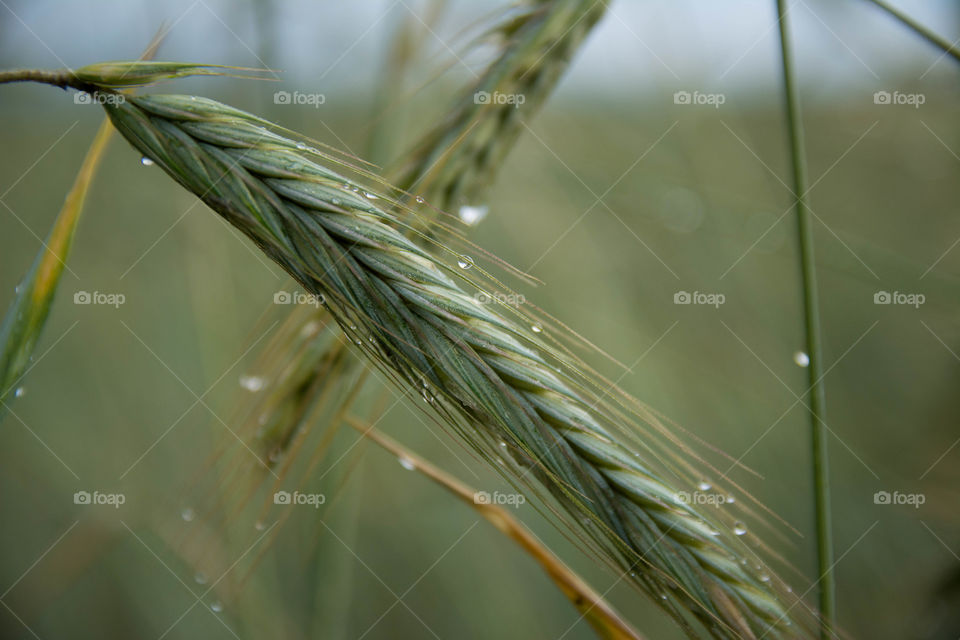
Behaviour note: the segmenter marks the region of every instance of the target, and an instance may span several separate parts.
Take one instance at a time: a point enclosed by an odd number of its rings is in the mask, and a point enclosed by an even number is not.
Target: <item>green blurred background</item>
[[[255,638],[591,638],[591,630],[530,559],[468,508],[346,429],[303,488],[329,497],[323,508],[297,510],[269,544],[248,515],[229,517],[207,507],[216,447],[236,443],[228,431],[245,400],[240,381],[286,308],[272,304],[275,291],[292,289],[285,276],[224,223],[116,138],[96,179],[34,367],[0,428],[0,636],[14,638]],[[783,519],[749,524],[799,571],[782,574],[812,604],[814,555],[805,371],[793,361],[803,344],[795,227],[789,208],[789,172],[772,3],[615,3],[544,110],[529,126],[485,202],[491,213],[470,239],[546,284],[509,283],[632,369],[619,382],[628,392],[757,472],[734,471],[733,478]],[[956,638],[960,632],[960,527],[957,472],[960,279],[960,102],[957,64],[864,2],[797,2],[791,20],[798,49],[824,331],[840,621],[849,636],[869,638]],[[396,95],[377,96],[392,30],[429,11],[425,3],[241,3],[32,2],[0,8],[0,67],[72,65],[135,57],[164,20],[175,27],[159,58],[287,68],[279,84],[222,79],[184,81],[160,90],[209,95],[356,154],[392,158],[435,120],[485,59],[483,50],[461,55],[467,39],[457,32],[500,4],[454,2],[442,13]],[[4,86],[0,92],[0,303],[6,305],[49,229],[100,119],[99,111],[47,86]],[[471,484],[491,492],[505,485],[405,400],[394,405],[377,427]],[[527,505],[517,513],[649,638],[680,637],[664,616],[588,558]],[[904,7],[953,42],[960,34],[957,6],[934,2]],[[125,494],[122,507],[75,505],[72,494],[82,490]],[[274,104],[276,90],[324,93],[321,107]],[[676,91],[724,94],[721,107],[674,104]],[[724,294],[721,307],[673,304],[679,291]],[[80,291],[124,294],[121,307],[73,304]],[[922,506],[875,504],[877,491],[923,495]],[[875,103],[876,90],[924,96],[921,106]],[[874,304],[875,293],[923,294],[921,306]],[[248,481],[264,482],[253,502],[268,500],[271,481],[250,468]],[[614,379],[623,372],[594,354],[586,359]],[[360,406],[373,407],[381,390],[370,388]]]

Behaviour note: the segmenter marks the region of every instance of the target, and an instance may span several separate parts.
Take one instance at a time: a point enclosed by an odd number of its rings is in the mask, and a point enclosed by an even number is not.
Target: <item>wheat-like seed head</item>
[[[492,42],[503,41],[500,53],[436,125],[404,156],[390,175],[392,183],[405,191],[415,191],[435,207],[444,210],[456,206],[476,204],[493,179],[526,123],[551,93],[580,45],[605,11],[607,3],[596,0],[538,0],[521,6],[521,10],[510,14],[490,31],[486,39]]]
[[[451,258],[419,246],[403,235],[411,226],[387,205],[391,198],[343,176],[316,160],[326,157],[311,147],[268,130],[264,121],[227,106],[199,97],[155,95],[104,105],[117,128],[133,145],[245,234],[308,290],[324,297],[328,308],[353,342],[401,384],[413,386],[490,461],[506,449],[515,475],[533,474],[636,584],[669,610],[687,609],[716,637],[795,637],[806,633],[791,622],[787,607],[768,579],[744,566],[738,539],[693,507],[677,499],[677,489],[660,472],[652,450],[634,449],[617,429],[618,417],[580,379],[576,371],[557,365],[537,327],[479,301],[468,292],[473,286]]]
[[[471,81],[440,122],[419,139],[387,175],[409,204],[414,190],[432,209],[417,230],[429,238],[449,236],[449,231],[436,213],[461,207],[461,219],[468,224],[477,224],[487,210],[482,206],[464,207],[467,203],[477,204],[509,151],[513,148],[524,123],[534,116],[555,87],[573,54],[606,8],[596,0],[532,0],[507,12],[476,42],[497,46],[497,54],[481,75]],[[270,362],[275,374],[266,378],[263,400],[256,410],[258,420],[266,417],[272,428],[257,430],[264,435],[257,439],[272,452],[279,442],[286,442],[298,426],[301,412],[297,410],[327,388],[326,382],[314,383],[326,369],[323,363],[338,346],[320,335],[306,346],[296,337],[311,334],[310,327],[329,322],[329,313],[322,308],[312,313],[291,313],[284,322],[283,333],[291,337],[286,343],[271,344],[263,359]],[[351,368],[358,361],[345,358],[343,365]],[[514,100],[499,101],[493,96],[509,96]],[[416,241],[421,240],[415,232],[406,234]]]

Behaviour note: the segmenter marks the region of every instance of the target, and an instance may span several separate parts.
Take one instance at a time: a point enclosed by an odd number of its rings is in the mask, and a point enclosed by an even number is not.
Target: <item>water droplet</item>
[[[201,572],[199,572],[195,574],[194,579],[195,583],[203,585],[207,582],[207,577]]]
[[[143,166],[152,166],[155,164],[153,160],[146,156],[142,156],[144,157],[141,157],[140,162]]]
[[[25,387],[21,386],[16,388],[14,392],[14,396],[17,398],[23,397],[26,392]]]
[[[418,204],[422,204],[426,201],[425,200],[422,196],[416,196],[416,198],[415,199]]]
[[[254,525],[255,530],[260,531],[264,530],[265,528],[265,524],[261,521],[256,521]]]
[[[408,458],[404,457],[399,457],[398,461],[403,468],[411,471],[416,469],[416,466],[414,462]]]
[[[459,214],[461,221],[470,226],[476,225],[486,217],[490,208],[484,205],[476,206],[465,205],[460,207]]]
[[[341,200],[337,198],[332,198],[331,200],[331,204],[335,205],[333,206],[338,206],[341,204]]]
[[[253,376],[245,375],[240,377],[239,381],[241,386],[248,391],[255,392],[261,390],[263,387],[265,382],[263,378],[259,376]]]
[[[738,536],[742,536],[742,535],[746,534],[747,530],[746,526],[740,522],[735,522],[733,529],[733,533]]]
[[[296,148],[300,150],[305,150],[307,149],[307,145],[305,143],[301,142],[297,142],[296,144]]]
[[[677,187],[669,190],[661,197],[657,210],[665,227],[672,231],[680,233],[691,233],[700,227],[706,216],[707,208],[702,198],[696,191],[682,187]]]
[[[310,336],[316,333],[320,327],[319,323],[315,321],[311,321],[304,325],[301,331],[301,336]],[[322,296],[318,296],[318,300],[323,304]]]
[[[365,192],[364,195],[367,199],[374,200],[379,199],[379,197],[369,192]]]
[[[473,264],[473,260],[470,256],[462,255],[458,260],[458,266],[463,269],[468,269],[472,268]]]
[[[274,463],[280,460],[282,457],[283,452],[280,446],[277,446],[270,451],[268,455],[268,460]]]
[[[505,448],[507,447],[507,443],[506,442],[501,440],[499,443],[499,446],[503,448]]]
[[[351,189],[352,192],[357,193],[359,192],[359,188],[355,186],[352,186]]]
[[[765,583],[770,581],[770,576],[766,574],[761,574],[759,577],[760,581]]]
[[[810,360],[809,355],[802,351],[798,351],[794,354],[793,359],[796,364],[801,367],[805,367],[809,366]]]
[[[189,522],[193,521],[195,517],[195,513],[192,508],[186,507],[181,512],[181,517],[185,522]]]
[[[15,292],[15,294],[19,294],[21,292],[22,288],[22,284],[17,284],[19,285],[16,285],[14,290]]]
[[[535,333],[540,333],[543,331],[542,326],[538,324],[535,324],[531,326],[531,330]]]
[[[730,495],[725,498],[725,503],[727,503],[731,504],[736,502],[736,500],[734,496]]]
[[[214,613],[218,613],[222,612],[223,608],[221,603],[218,601],[214,601],[214,602],[210,604],[210,608]]]
[[[661,599],[665,601],[666,600],[668,599],[668,595],[665,593],[661,593],[660,596]]]
[[[698,484],[698,489],[701,491],[706,491],[710,490],[712,485],[709,482],[705,481],[700,481]]]

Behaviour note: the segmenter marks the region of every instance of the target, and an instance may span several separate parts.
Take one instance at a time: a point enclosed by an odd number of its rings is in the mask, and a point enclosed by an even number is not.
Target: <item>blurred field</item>
[[[215,216],[116,138],[95,183],[34,369],[0,431],[0,594],[0,636],[45,638],[128,637],[217,638],[241,637],[420,638],[591,638],[590,629],[529,559],[469,510],[371,444],[360,444],[312,487],[329,495],[328,505],[292,517],[244,585],[195,599],[262,535],[244,520],[224,549],[200,545],[209,516],[192,503],[196,478],[213,472],[206,461],[217,443],[233,440],[219,420],[233,417],[252,347],[284,309],[272,304],[274,291],[291,288],[285,276]],[[801,572],[785,575],[801,594],[812,586],[813,539],[804,370],[792,361],[803,342],[794,222],[789,213],[789,169],[776,75],[766,91],[728,91],[722,107],[674,105],[675,85],[629,95],[562,88],[512,154],[489,198],[490,215],[470,240],[544,281],[543,287],[510,284],[631,368],[619,382],[627,391],[760,474],[735,471],[732,476],[787,523],[749,523]],[[825,95],[811,82],[805,115],[822,304],[841,624],[852,638],[956,638],[958,594],[943,596],[942,586],[960,574],[957,463],[960,314],[960,218],[960,125],[955,65],[945,59],[921,81],[923,67],[884,77],[885,86],[927,97],[923,106],[875,105],[869,86]],[[60,206],[100,116],[49,87],[2,88],[0,147],[0,304],[7,304]],[[210,95],[364,156],[375,113],[364,91],[316,109],[272,104],[273,85],[213,80],[162,89]],[[590,561],[527,505],[519,511],[536,532],[651,638],[680,637],[663,615]],[[402,401],[377,426],[428,458],[480,488],[504,488],[451,438]],[[421,131],[452,95],[456,82],[441,82],[386,116],[404,122],[397,148]],[[74,505],[75,490],[123,492],[128,500],[120,509]],[[123,293],[120,307],[72,304],[75,291]],[[721,307],[673,304],[677,291],[724,294]],[[877,491],[924,494],[922,507],[874,504]],[[873,304],[879,291],[924,294],[920,307]],[[193,552],[214,569],[198,583],[186,556]],[[586,358],[614,380],[624,372],[594,353]],[[359,438],[339,433],[331,461]],[[248,573],[256,546],[223,584]],[[935,53],[910,40],[932,63]]]

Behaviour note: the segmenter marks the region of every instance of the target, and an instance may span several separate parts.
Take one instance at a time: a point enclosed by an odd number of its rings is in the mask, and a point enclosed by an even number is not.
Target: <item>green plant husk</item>
[[[606,10],[606,3],[589,0],[542,0],[523,5],[486,34],[485,40],[501,44],[501,52],[436,125],[418,141],[389,174],[392,183],[407,192],[415,191],[436,209],[446,210],[466,205],[477,205],[522,131],[524,123],[536,113],[552,92],[577,49]],[[499,103],[494,97],[499,95],[508,98]]]
[[[470,201],[476,203],[492,180],[504,157],[516,143],[522,120],[531,118],[553,90],[576,49],[599,18],[605,6],[594,1],[539,1],[526,4],[504,16],[477,41],[498,45],[499,52],[484,72],[464,90],[441,123],[428,130],[389,174],[390,180],[405,192],[400,199],[409,203],[413,189],[432,207],[423,226],[423,234],[431,239],[450,230],[438,222],[437,212],[451,209]],[[292,339],[289,344],[270,345],[270,361],[284,360],[286,364],[275,366],[275,375],[265,376],[264,401],[255,410],[256,416],[269,416],[272,429],[260,429],[259,440],[279,432],[281,441],[289,441],[289,437],[300,425],[301,408],[310,401],[309,394],[321,392],[322,386],[310,382],[319,373],[331,347],[323,335],[315,339],[322,344],[304,346],[302,339]],[[330,316],[324,308],[311,314],[291,313],[284,323],[300,328],[286,327],[282,331],[291,337],[309,334],[308,325],[326,323]],[[523,105],[489,103],[479,104],[473,99],[479,92],[524,95]],[[421,240],[417,233],[407,233],[415,241]],[[356,360],[347,360],[343,366],[353,366]]]
[[[727,528],[679,499],[652,451],[631,447],[618,412],[576,371],[557,358],[539,334],[543,328],[479,302],[468,292],[476,287],[456,266],[457,258],[419,247],[404,235],[413,226],[392,209],[390,196],[345,176],[319,162],[339,162],[317,150],[265,128],[263,120],[214,101],[193,96],[153,95],[103,105],[118,129],[130,143],[247,236],[307,290],[319,296],[350,339],[401,387],[413,388],[482,455],[495,464],[504,451],[515,478],[530,473],[540,481],[611,561],[622,567],[636,584],[669,610],[689,610],[715,637],[796,636],[805,632],[792,622],[775,586],[737,561],[743,554]]]
[[[72,186],[46,240],[30,268],[16,289],[15,296],[0,326],[0,404],[0,420],[6,414],[6,402],[10,393],[14,392],[26,374],[31,357],[44,327],[71,248],[89,188],[97,172],[113,130],[109,122],[104,121],[91,143]],[[19,79],[16,72],[0,72],[0,80],[38,80],[46,82],[52,78],[55,85],[66,86],[59,78],[72,77],[79,81],[79,72],[61,71],[48,72],[26,70]],[[130,71],[148,68],[156,63],[150,62],[163,40],[162,32],[158,32],[136,63],[122,63]]]

